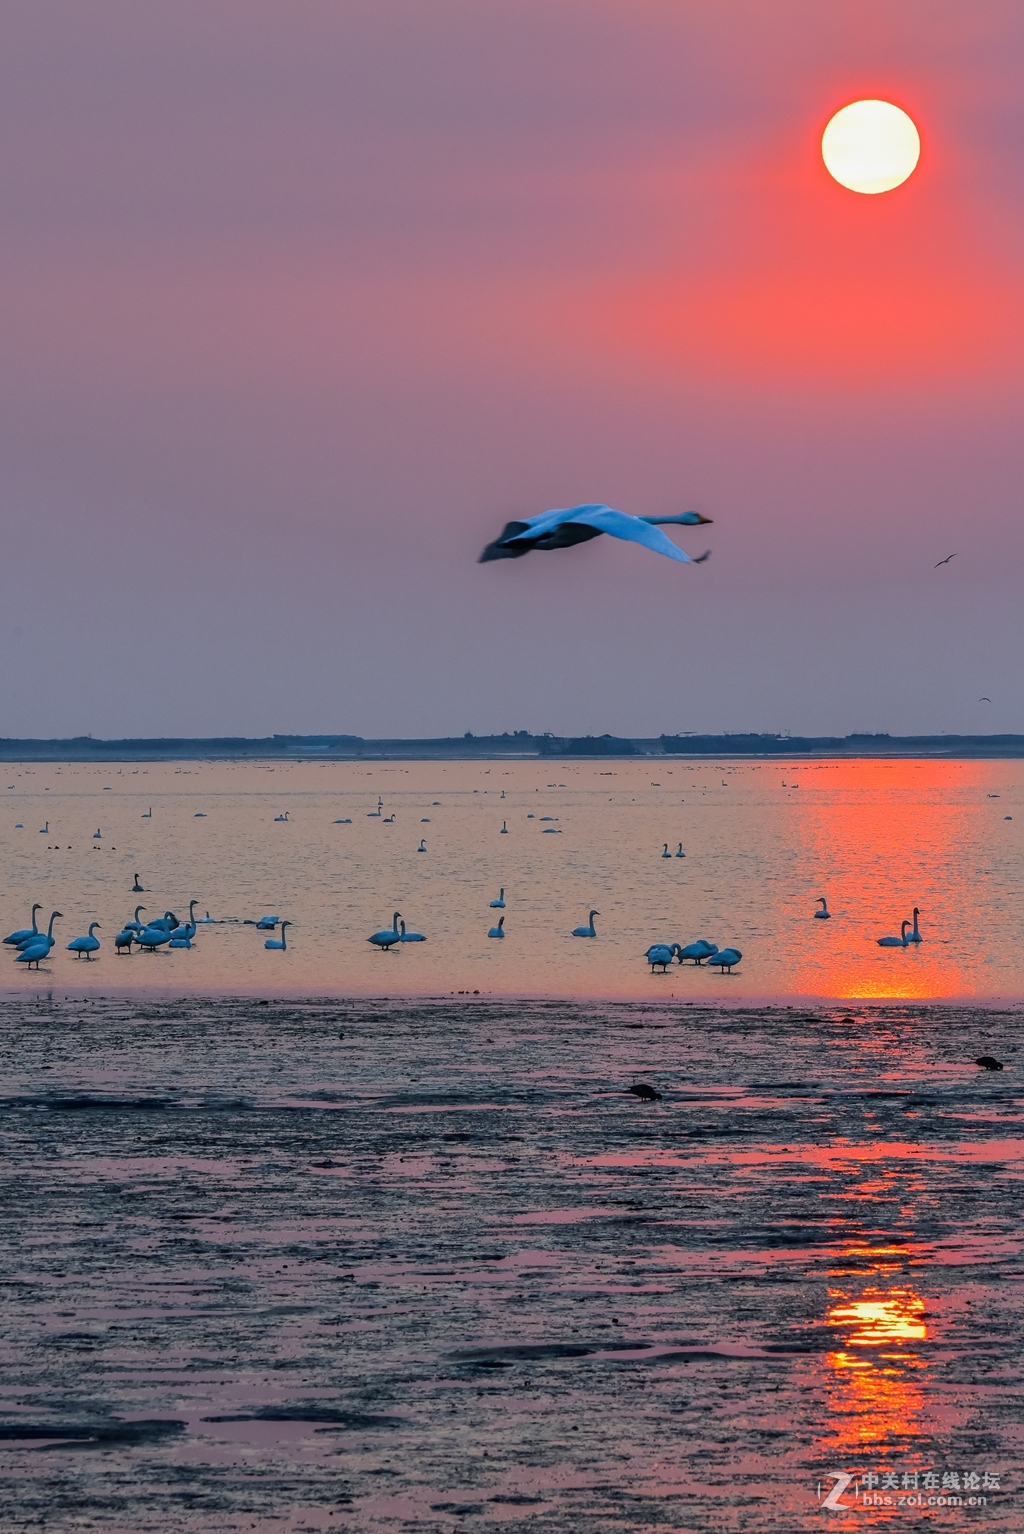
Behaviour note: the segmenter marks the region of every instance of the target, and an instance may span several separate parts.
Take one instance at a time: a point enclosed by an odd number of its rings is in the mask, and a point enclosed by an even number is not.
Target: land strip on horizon
[[[0,762],[102,762],[186,760],[292,759],[351,760],[369,759],[442,760],[569,758],[701,757],[860,758],[915,757],[961,759],[1024,757],[1024,734],[896,736],[885,734],[853,734],[842,737],[807,737],[778,734],[674,734],[648,738],[603,736],[567,737],[519,731],[497,735],[426,738],[365,739],[354,735],[276,735],[260,738],[230,737],[97,739],[90,736],[51,740],[0,738]]]

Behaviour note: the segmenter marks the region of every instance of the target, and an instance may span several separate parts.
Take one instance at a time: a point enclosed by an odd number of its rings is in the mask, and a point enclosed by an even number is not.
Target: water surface
[[[198,763],[8,766],[0,782],[1,916],[5,931],[24,926],[33,899],[63,912],[57,949],[37,980],[1,956],[3,985],[26,991],[66,987],[94,994],[143,989],[181,994],[435,995],[468,990],[495,995],[682,999],[698,1002],[777,997],[1018,999],[1024,997],[1024,904],[1021,900],[1024,765],[1020,761],[700,762],[650,758],[617,762]],[[170,908],[183,917],[193,896],[219,923],[201,929],[193,952],[113,955],[112,937],[140,900],[151,916]],[[674,965],[667,977],[650,976],[642,955],[651,942],[700,938],[741,949],[744,961],[731,977]],[[365,941],[397,911],[429,941],[382,955]],[[287,953],[271,953],[244,919],[268,914],[290,917]],[[917,904],[925,940],[918,949],[881,950],[874,939],[898,932]],[[91,966],[62,950],[93,919],[101,920],[102,955]],[[505,887],[505,940],[485,935],[499,914],[488,907]],[[597,908],[595,940],[569,936]],[[833,920],[813,920],[817,896],[827,896]],[[136,872],[147,893],[130,895]]]

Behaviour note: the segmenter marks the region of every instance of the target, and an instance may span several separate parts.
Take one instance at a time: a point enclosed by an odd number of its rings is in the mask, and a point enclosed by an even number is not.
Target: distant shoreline
[[[1024,734],[897,736],[885,734],[854,734],[843,737],[804,737],[772,734],[670,735],[648,738],[603,736],[565,737],[518,732],[499,735],[411,739],[368,739],[347,735],[187,738],[133,738],[106,740],[89,736],[64,739],[0,739],[0,761],[9,763],[142,762],[210,760],[305,760],[336,761],[377,760],[465,760],[701,758],[854,759],[918,758],[966,760],[1024,758]]]

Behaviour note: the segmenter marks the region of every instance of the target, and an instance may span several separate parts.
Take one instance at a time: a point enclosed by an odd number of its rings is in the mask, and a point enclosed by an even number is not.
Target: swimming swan
[[[901,924],[901,935],[899,938],[892,936],[887,936],[880,939],[876,940],[878,946],[889,947],[900,947],[904,948],[908,945],[907,930],[912,924],[908,921],[904,920]]]
[[[907,943],[919,943],[923,940],[919,930],[918,919],[920,912],[918,907],[913,907],[913,930],[908,934]]]
[[[503,928],[505,917],[501,916],[498,921],[497,926],[492,926],[489,930],[487,936],[491,939],[503,939],[505,935]]]
[[[504,892],[504,887],[502,887],[499,892],[499,897],[489,903],[489,907],[495,909],[505,909]]]
[[[424,942],[428,939],[422,934],[413,932],[407,932],[405,920],[401,920],[400,925],[400,929],[401,933],[400,938],[400,942]]]
[[[265,940],[264,947],[269,950],[275,950],[286,951],[286,938],[285,929],[292,923],[288,920],[281,921],[281,935],[280,939],[269,938]]]
[[[601,913],[595,910],[591,910],[589,914],[589,924],[586,926],[579,926],[572,931],[573,937],[592,938],[596,937],[596,930],[594,926],[594,917]]]
[[[825,897],[818,897],[818,903],[821,903],[822,909],[813,913],[815,918],[823,920],[831,919],[831,914],[828,910]]]

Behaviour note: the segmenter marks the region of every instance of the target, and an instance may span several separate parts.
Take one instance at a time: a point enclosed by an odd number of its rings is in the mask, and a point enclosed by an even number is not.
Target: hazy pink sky
[[[1012,0],[343,0],[7,0],[0,57],[0,642],[0,734],[440,733],[513,729],[650,734],[665,730],[1024,731],[1024,668],[1021,663],[1024,468],[1024,6]],[[716,522],[679,540],[713,559],[692,570],[605,538],[568,552],[478,567],[475,557],[508,519],[585,499],[647,514],[699,507]],[[830,114],[861,95],[897,101],[921,127],[922,163],[905,187],[876,199],[844,192],[822,169],[818,141]]]

